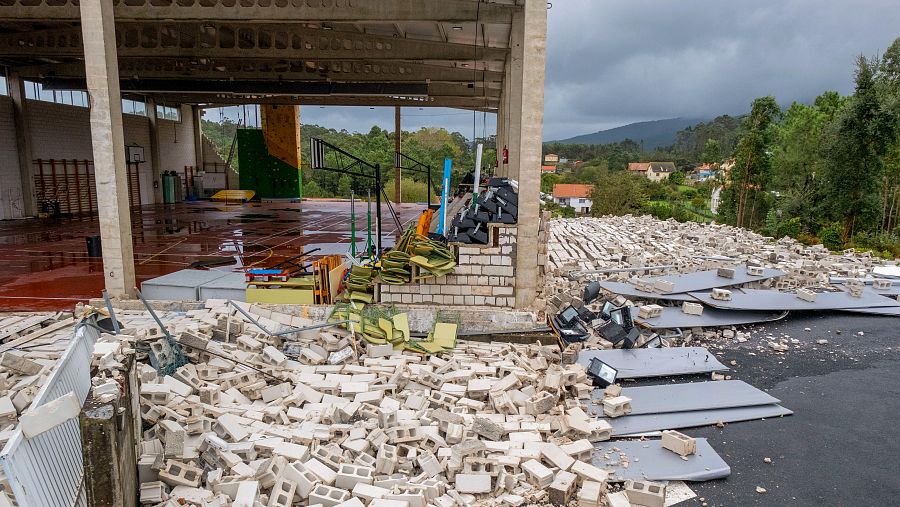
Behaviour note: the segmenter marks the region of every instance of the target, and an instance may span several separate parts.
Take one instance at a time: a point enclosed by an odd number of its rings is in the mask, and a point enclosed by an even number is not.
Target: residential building
[[[546,154],[544,157],[544,163],[547,164],[555,164],[559,163],[560,159],[559,155],[555,154]]]
[[[639,163],[628,163],[628,169],[629,171],[640,174],[653,181],[661,181],[667,179],[676,169],[674,162],[643,162]]]
[[[555,173],[557,170],[557,166],[553,165],[542,165],[541,168],[541,174],[550,173]]]
[[[588,213],[592,205],[590,197],[593,190],[593,185],[587,184],[555,184],[553,188],[553,201],[561,206],[565,206],[573,208],[576,213]]]

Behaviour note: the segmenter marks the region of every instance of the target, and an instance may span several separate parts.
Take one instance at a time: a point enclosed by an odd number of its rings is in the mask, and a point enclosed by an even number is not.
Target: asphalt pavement
[[[782,321],[754,327],[749,341],[725,346],[719,358],[725,364],[736,361],[731,374],[779,398],[784,406],[794,411],[794,415],[776,419],[727,424],[724,428],[711,427],[683,430],[688,435],[706,438],[731,467],[732,473],[727,479],[689,484],[699,497],[681,505],[738,506],[875,506],[900,505],[900,338],[900,319],[834,312],[826,314],[792,314]],[[784,335],[800,341],[781,355],[759,345],[767,334],[780,338]],[[757,493],[757,487],[765,488],[766,493]],[[816,343],[824,338],[828,344]]]

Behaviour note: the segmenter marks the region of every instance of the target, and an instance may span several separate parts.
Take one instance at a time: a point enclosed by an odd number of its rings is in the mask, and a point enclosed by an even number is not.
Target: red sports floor
[[[218,203],[200,202],[147,206],[131,211],[137,281],[142,281],[190,267],[196,261],[230,259],[234,263],[214,269],[231,270],[255,263],[262,267],[316,248],[321,248],[313,255],[344,254],[350,249],[350,203],[345,201],[307,201],[301,203],[279,202],[223,205]],[[99,225],[96,214],[54,219],[36,219],[0,221],[0,311],[25,310],[70,310],[76,302],[100,296],[104,283],[101,259],[88,257],[85,237],[99,235]],[[356,203],[357,243],[363,249],[366,239],[366,202]],[[394,205],[403,226],[417,218],[425,204]],[[385,205],[383,209],[384,247],[393,244],[396,225]]]

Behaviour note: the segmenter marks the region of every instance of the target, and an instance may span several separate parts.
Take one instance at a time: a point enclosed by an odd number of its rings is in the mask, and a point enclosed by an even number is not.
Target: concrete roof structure
[[[447,107],[497,113],[497,152],[506,154],[494,174],[519,181],[517,247],[520,252],[515,261],[515,306],[528,307],[536,297],[539,277],[538,232],[540,221],[539,196],[548,2],[538,0],[7,0],[0,12],[0,64],[6,72],[16,137],[22,215],[37,215],[37,203],[25,82],[34,80],[45,90],[86,90],[89,96],[91,141],[106,290],[114,297],[133,295],[136,282],[126,166],[122,97],[143,101],[149,114],[149,152],[160,150],[156,106],[190,106],[195,164],[202,164],[201,108],[244,104],[393,106],[399,126],[399,107]],[[155,200],[161,203],[159,158],[150,156]]]
[[[187,0],[177,2],[114,1],[116,44],[122,93],[149,96],[159,102],[211,105],[276,103],[321,105],[436,106],[495,111],[499,104],[504,74],[509,62],[513,17],[522,13],[524,0],[449,0],[435,1],[387,0],[318,2],[276,1]],[[74,0],[13,0],[0,11],[0,63],[27,79],[41,82],[46,89],[85,89],[84,54],[78,2]]]

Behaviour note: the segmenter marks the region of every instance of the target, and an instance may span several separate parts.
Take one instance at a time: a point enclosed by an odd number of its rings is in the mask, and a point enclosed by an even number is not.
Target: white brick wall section
[[[184,166],[196,166],[194,143],[194,136],[192,124],[192,112],[190,106],[181,106],[181,122],[176,122],[160,119],[158,123],[160,131],[160,157],[161,161],[160,170],[165,171],[174,170],[180,174],[184,170]]]
[[[0,183],[0,220],[18,218],[23,217],[23,208],[16,142],[12,100],[7,96],[0,96]]]
[[[37,159],[65,159],[92,160],[89,109],[83,107],[33,100],[29,100],[30,128],[33,157]],[[0,178],[5,182],[16,182],[15,186],[4,184],[0,190],[0,219],[21,217],[21,191],[18,174],[18,168],[11,98],[0,95]],[[165,120],[159,120],[160,133],[161,170],[174,170],[181,172],[186,165],[195,166],[194,136],[190,106],[182,106],[182,122],[178,123]],[[125,144],[143,146],[146,162],[140,165],[141,203],[147,204],[152,202],[152,165],[150,143],[149,120],[145,117],[125,114],[122,118]]]

